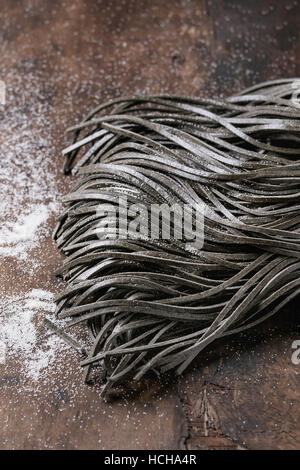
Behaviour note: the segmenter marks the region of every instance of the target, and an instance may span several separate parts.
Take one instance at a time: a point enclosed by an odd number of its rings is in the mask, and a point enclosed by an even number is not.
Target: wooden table
[[[2,0],[0,13],[1,58],[0,77],[8,86],[8,102],[2,117],[2,123],[10,109],[22,111],[25,120],[32,120],[32,111],[40,107],[50,141],[44,155],[48,169],[57,179],[57,196],[65,194],[70,186],[70,178],[61,174],[61,150],[68,140],[63,134],[64,129],[75,122],[97,103],[120,95],[163,92],[207,96],[223,96],[264,80],[300,75],[299,2],[292,0],[283,1],[153,0],[149,1],[117,0],[84,1],[80,0]],[[33,389],[23,383],[18,367],[12,363],[0,366],[0,449],[295,449],[300,447],[299,366],[292,363],[292,341],[299,339],[299,304],[297,300],[261,327],[240,336],[216,343],[199,358],[198,363],[179,379],[168,377],[162,379],[148,378],[131,390],[130,394],[107,403],[100,400],[98,388],[83,385],[77,356],[68,351],[58,372]],[[56,222],[53,216],[48,223],[48,231],[34,255],[39,262],[33,274],[29,276],[25,265],[12,257],[0,261],[1,296],[11,292],[23,295],[31,288],[41,288],[56,292],[62,287],[53,274],[61,259],[51,240],[50,232]],[[27,103],[22,98],[22,84],[31,83],[31,89],[26,91]],[[0,129],[0,145],[6,140]]]

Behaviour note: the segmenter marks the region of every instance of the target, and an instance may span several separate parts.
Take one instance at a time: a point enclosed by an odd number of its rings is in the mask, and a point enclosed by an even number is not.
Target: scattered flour
[[[88,70],[85,78],[75,74],[71,76],[67,70],[58,68],[49,75],[48,63],[42,61],[38,66],[31,58],[32,50],[28,56],[21,64],[17,53],[15,59],[15,66],[6,67],[2,62],[0,79],[4,81],[6,86],[6,104],[0,108],[0,281],[0,310],[0,373],[10,376],[22,377],[20,393],[24,391],[25,383],[36,391],[43,390],[43,384],[66,379],[67,375],[78,371],[78,364],[74,359],[74,352],[61,338],[50,331],[43,321],[45,317],[60,326],[54,319],[53,294],[46,289],[55,290],[56,286],[51,277],[49,266],[57,263],[50,239],[55,224],[54,220],[61,209],[61,193],[67,191],[68,180],[59,178],[62,166],[61,153],[64,143],[58,141],[58,134],[62,135],[65,128],[72,124],[89,110],[93,100],[99,100]],[[57,83],[67,83],[60,106],[55,106]],[[74,99],[78,94],[82,102],[80,106],[74,106]],[[0,45],[1,52],[8,57],[8,52]],[[46,290],[32,289],[41,286]],[[5,352],[5,364],[1,359]],[[47,78],[45,87],[45,73]]]
[[[0,356],[0,366],[5,368],[7,374],[20,376],[27,382],[36,383],[51,376],[51,365],[55,366],[59,356],[65,357],[65,350],[69,348],[58,336],[52,334],[42,321],[47,314],[53,322],[54,312],[53,294],[47,290],[32,288],[44,285],[50,275],[45,272],[45,279],[40,275],[49,252],[44,250],[53,228],[53,218],[59,211],[56,165],[52,165],[52,160],[58,157],[57,144],[50,130],[51,124],[55,127],[54,120],[40,86],[38,73],[29,70],[27,74],[17,74],[14,69],[8,69],[0,76],[5,80],[6,86],[7,104],[0,107],[0,258],[0,272],[12,277],[6,280],[0,301],[0,344],[2,348]]]
[[[10,361],[14,358],[21,358],[22,362],[22,375],[34,382],[40,381],[43,375],[47,376],[49,367],[55,363],[58,353],[70,348],[61,338],[56,335],[51,333],[47,328],[41,326],[41,318],[49,318],[53,322],[53,313],[55,309],[52,293],[41,289],[32,289],[24,296],[8,296],[0,300],[0,321],[1,343],[5,345],[5,360]],[[63,322],[56,321],[61,327]]]
[[[38,243],[42,225],[47,221],[53,205],[45,205],[39,204],[34,206],[33,207],[33,211],[26,215],[21,215],[18,220],[13,223],[11,222],[5,223],[0,231],[0,255],[7,257],[9,256],[13,257],[18,255],[22,259],[28,259],[28,252],[34,248]]]

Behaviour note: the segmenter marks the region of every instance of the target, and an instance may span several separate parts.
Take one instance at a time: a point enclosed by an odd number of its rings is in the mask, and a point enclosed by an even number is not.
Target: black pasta
[[[277,312],[300,292],[300,163],[299,154],[300,132],[300,101],[296,98],[300,80],[288,79],[262,83],[224,101],[164,95],[115,99],[98,107],[79,124],[70,129],[74,134],[73,143],[63,152],[66,157],[65,170],[79,175],[77,185],[65,199],[67,206],[60,218],[54,234],[57,245],[67,257],[59,272],[68,283],[67,289],[57,296],[57,318],[71,318],[70,326],[85,321],[93,337],[93,347],[82,362],[88,382],[92,366],[101,364],[105,383],[104,392],[129,379],[139,379],[150,369],[163,372],[174,368],[179,375],[204,348],[218,338],[239,332],[258,324]],[[183,240],[116,237],[112,239],[99,229],[99,205],[108,203],[117,207],[119,196],[126,196],[132,204],[201,204],[204,209],[204,246],[200,249],[190,249]]]

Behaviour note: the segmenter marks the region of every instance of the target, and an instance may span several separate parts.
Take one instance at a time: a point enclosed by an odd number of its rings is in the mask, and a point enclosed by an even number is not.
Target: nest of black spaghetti
[[[57,296],[57,316],[68,320],[69,326],[84,323],[92,336],[92,345],[82,363],[87,383],[94,374],[93,369],[100,370],[103,381],[103,393],[130,380],[138,380],[151,370],[160,374],[172,369],[180,375],[198,355],[216,339],[238,333],[257,325],[278,312],[300,292],[300,122],[299,79],[288,79],[263,83],[223,100],[163,95],[119,98],[99,106],[81,122],[70,129],[74,136],[73,142],[65,151],[65,172],[77,174],[77,184],[65,198],[66,208],[60,217],[54,235],[58,247],[67,256],[59,273],[67,283],[67,289]],[[200,243],[191,243],[191,233],[181,237],[175,236],[175,219],[170,219],[170,237],[157,237],[151,237],[148,230],[138,231],[148,217],[141,209],[138,224],[135,219],[136,236],[130,236],[129,223],[134,222],[133,211],[129,214],[128,225],[114,224],[120,216],[120,199],[125,200],[129,206],[150,208],[154,206],[201,207],[202,223],[196,230]],[[195,216],[193,212],[191,229],[195,235]]]

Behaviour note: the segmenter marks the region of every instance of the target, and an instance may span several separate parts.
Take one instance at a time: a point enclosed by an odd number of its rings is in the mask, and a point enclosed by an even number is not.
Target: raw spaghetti
[[[78,181],[72,192],[65,197],[66,207],[59,220],[53,237],[67,258],[59,271],[68,284],[66,290],[57,296],[57,317],[71,319],[70,326],[84,321],[92,334],[93,346],[82,362],[86,380],[91,380],[92,369],[101,364],[105,393],[112,387],[131,379],[139,379],[149,370],[164,372],[174,368],[180,375],[203,349],[218,338],[237,333],[256,325],[273,315],[300,292],[300,102],[297,94],[299,80],[288,79],[263,83],[225,100],[163,95],[115,99],[98,107],[79,124],[70,129],[74,134],[73,143],[63,152],[66,157],[65,171],[78,174]],[[99,229],[99,205],[108,203],[117,207],[119,196],[126,196],[130,204],[201,204],[204,209],[204,246],[198,250],[191,250],[184,239],[110,238]]]

